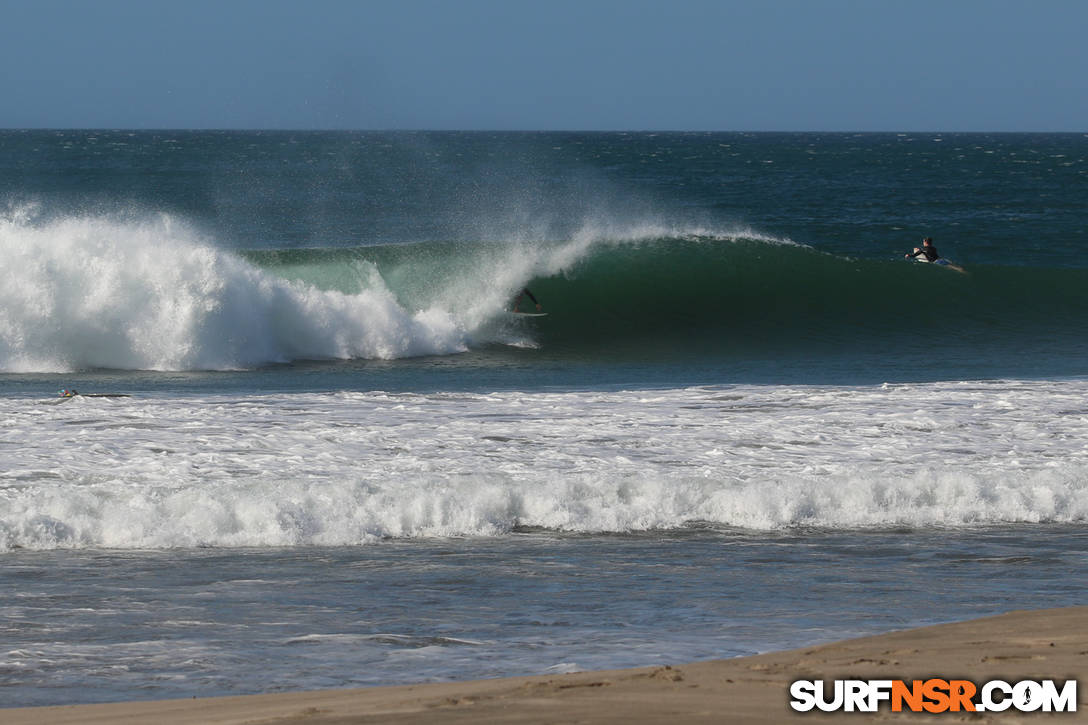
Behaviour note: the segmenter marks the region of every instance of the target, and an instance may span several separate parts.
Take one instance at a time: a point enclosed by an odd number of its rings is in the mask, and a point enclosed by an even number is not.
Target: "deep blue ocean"
[[[224,694],[499,676],[725,657],[1015,609],[1084,603],[1088,506],[1088,134],[313,132],[0,130],[0,691],[7,706]],[[903,258],[929,236],[950,267]]]

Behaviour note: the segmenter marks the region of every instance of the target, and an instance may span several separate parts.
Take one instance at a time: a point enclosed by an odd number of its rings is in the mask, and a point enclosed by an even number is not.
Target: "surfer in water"
[[[520,311],[519,306],[523,297],[527,295],[535,305],[537,312],[542,312],[542,306],[537,299],[528,288],[523,288],[522,292],[518,294],[514,301],[513,312],[517,313]]]
[[[929,262],[949,264],[948,262],[942,259],[939,254],[930,237],[923,238],[923,245],[921,248],[915,247],[912,252],[905,254],[905,258],[916,258],[920,255],[924,255]]]
[[[961,273],[967,273],[962,267],[956,265],[941,257],[937,249],[933,244],[932,238],[925,237],[921,248],[915,247],[913,251],[904,255],[908,259],[914,259],[920,256],[924,256],[924,260],[939,265],[947,267]]]

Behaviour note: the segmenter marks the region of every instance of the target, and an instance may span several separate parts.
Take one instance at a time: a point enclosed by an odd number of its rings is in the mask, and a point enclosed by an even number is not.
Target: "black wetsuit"
[[[526,287],[522,291],[522,295],[527,295],[535,305],[539,305],[538,301],[532,293]],[[520,300],[521,295],[519,295]]]
[[[908,257],[915,258],[920,255],[924,255],[929,262],[934,262],[940,258],[940,256],[935,246],[931,245],[925,245],[916,251],[907,255]]]

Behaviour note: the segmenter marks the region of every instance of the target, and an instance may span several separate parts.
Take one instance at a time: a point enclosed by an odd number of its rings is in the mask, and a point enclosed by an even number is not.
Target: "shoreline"
[[[704,722],[773,723],[810,718],[854,721],[927,717],[913,712],[891,713],[886,706],[877,713],[796,713],[789,707],[789,684],[796,679],[966,679],[979,684],[995,678],[1007,681],[1084,679],[1075,713],[946,713],[946,720],[980,722],[1017,722],[1033,716],[1066,722],[1088,722],[1088,605],[1057,609],[1021,610],[991,617],[906,630],[761,655],[672,666],[413,685],[204,698],[0,709],[0,720],[9,725],[105,725],[154,722],[160,725],[221,725],[265,723],[323,725],[354,723],[462,723],[493,722],[535,724],[558,722],[611,723]]]

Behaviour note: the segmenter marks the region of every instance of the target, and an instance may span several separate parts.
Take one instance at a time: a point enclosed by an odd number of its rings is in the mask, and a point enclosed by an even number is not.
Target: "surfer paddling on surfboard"
[[[912,252],[905,254],[904,257],[910,259],[915,259],[919,261],[928,262],[943,266],[947,266],[960,272],[965,272],[962,268],[941,257],[937,249],[934,245],[931,237],[927,237],[923,239],[923,246],[914,248]]]
[[[522,292],[518,294],[514,301],[513,310],[514,313],[520,313],[519,306],[523,297],[527,295],[535,305],[537,312],[542,312],[542,306],[537,299],[528,288],[523,288]]]
[[[925,255],[925,261],[937,263],[943,262],[947,264],[940,256],[930,237],[923,238],[923,245],[921,248],[915,247],[912,252],[906,254],[904,258],[916,258],[921,255]]]

